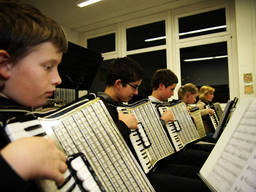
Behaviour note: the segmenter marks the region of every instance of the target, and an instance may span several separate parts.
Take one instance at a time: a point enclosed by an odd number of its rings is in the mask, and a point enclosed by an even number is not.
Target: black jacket
[[[15,102],[13,101],[0,96],[0,149],[4,148],[10,141],[4,130],[4,126],[5,127],[7,123],[17,120],[17,119],[26,121],[26,119],[34,118],[27,114],[33,109],[21,106]],[[39,189],[33,181],[29,181],[27,182],[22,179],[12,168],[5,160],[0,154],[0,178],[1,176],[0,185],[0,191],[6,192],[8,191],[12,192],[17,191],[21,192],[25,191],[28,192],[32,191],[35,192],[40,191]]]
[[[99,92],[98,91],[97,96],[101,98],[108,110],[110,114],[121,134],[131,151],[135,154],[135,152],[130,140],[129,136],[131,132],[129,128],[128,128],[124,122],[118,119],[118,113],[117,108],[118,106],[122,106],[123,104],[119,102],[114,101],[110,96],[103,92]]]

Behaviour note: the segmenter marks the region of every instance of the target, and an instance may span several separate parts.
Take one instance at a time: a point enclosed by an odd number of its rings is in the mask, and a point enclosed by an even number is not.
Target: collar
[[[102,98],[106,101],[116,106],[120,106],[123,104],[120,102],[118,102],[112,99],[113,98],[104,92],[98,92],[97,95],[98,96]]]
[[[29,110],[30,112],[33,111],[32,107],[26,107],[19,104],[13,100],[8,98],[5,95],[4,97],[1,93],[0,98],[0,109],[7,110],[23,110],[28,112]]]
[[[147,97],[149,98],[148,99],[153,102],[156,103],[163,103],[165,102],[161,101],[153,96],[151,95]]]

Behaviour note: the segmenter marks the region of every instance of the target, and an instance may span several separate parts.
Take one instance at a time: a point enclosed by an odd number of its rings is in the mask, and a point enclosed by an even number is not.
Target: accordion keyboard
[[[219,122],[219,119],[214,109],[212,110],[214,110],[214,114],[213,115],[209,115],[210,120],[211,122],[212,127],[213,125],[214,130],[216,130],[218,126]],[[210,109],[212,108],[208,105],[207,104],[206,109]]]
[[[173,121],[175,122],[169,122],[166,124],[166,128],[169,136],[174,146],[176,151],[179,151],[184,147],[182,143],[179,134],[178,136],[178,131],[182,130],[181,129],[179,124],[177,120]],[[161,115],[167,110],[168,110],[168,107],[163,107],[165,106],[158,108]]]

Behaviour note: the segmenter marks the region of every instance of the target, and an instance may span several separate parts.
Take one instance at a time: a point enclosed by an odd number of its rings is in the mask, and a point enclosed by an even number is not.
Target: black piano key
[[[61,189],[66,183],[67,185],[67,183],[72,177],[71,173],[65,180],[63,184],[58,186],[58,189]]]
[[[42,125],[38,124],[36,125],[35,125],[28,127],[23,130],[27,131],[30,131],[41,128],[41,126]]]
[[[34,136],[39,136],[43,137],[43,136],[47,135],[46,132],[42,132],[44,133],[41,133]]]

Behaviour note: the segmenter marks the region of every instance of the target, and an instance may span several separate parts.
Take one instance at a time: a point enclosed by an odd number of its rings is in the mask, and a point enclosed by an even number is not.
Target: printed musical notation
[[[256,176],[256,150],[254,150],[254,151],[250,158],[249,159],[247,164],[243,170],[235,183],[232,188],[231,191],[238,192],[255,192],[256,190],[256,182],[255,184]]]
[[[200,172],[204,179],[217,191],[223,192],[230,191],[247,191],[256,191],[256,186],[255,182],[256,176],[256,161],[255,163],[256,155],[256,118],[256,99],[251,99],[242,106],[239,111],[236,111],[236,116],[227,128],[226,133],[223,137],[221,143],[217,146],[208,162],[206,162]]]

